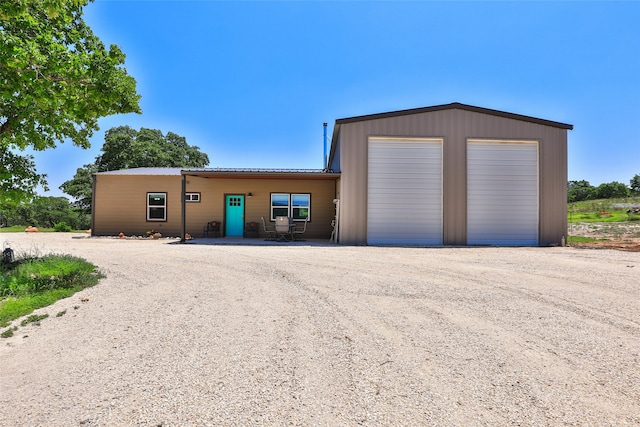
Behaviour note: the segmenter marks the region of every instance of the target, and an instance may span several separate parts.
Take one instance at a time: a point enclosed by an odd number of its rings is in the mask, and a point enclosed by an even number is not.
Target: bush
[[[57,232],[70,232],[72,231],[72,227],[65,222],[63,221],[59,222],[54,225],[54,230]]]

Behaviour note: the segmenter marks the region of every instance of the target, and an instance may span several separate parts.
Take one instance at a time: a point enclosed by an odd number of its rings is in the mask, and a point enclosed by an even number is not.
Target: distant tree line
[[[65,197],[51,197],[35,196],[31,201],[18,203],[13,205],[8,205],[0,206],[0,227],[17,226],[15,225],[26,226],[30,225],[41,228],[57,228],[56,226],[62,224],[66,224],[69,228],[79,230],[85,230],[90,228],[91,219],[89,214],[84,213],[71,204],[69,200]]]
[[[597,186],[592,186],[587,180],[571,181],[568,182],[568,190],[567,199],[569,203],[588,200],[616,198],[621,198],[635,196],[640,196],[640,175],[636,174],[630,181],[630,187],[624,184],[616,181],[608,183],[604,183]]]

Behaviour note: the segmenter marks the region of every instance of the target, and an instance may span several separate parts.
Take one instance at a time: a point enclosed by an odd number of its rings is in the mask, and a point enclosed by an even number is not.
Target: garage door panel
[[[369,142],[367,232],[369,244],[442,244],[442,141],[421,139],[403,140],[398,139],[390,140],[371,138]]]
[[[467,150],[467,244],[536,245],[538,241],[538,142],[492,141],[468,140]]]

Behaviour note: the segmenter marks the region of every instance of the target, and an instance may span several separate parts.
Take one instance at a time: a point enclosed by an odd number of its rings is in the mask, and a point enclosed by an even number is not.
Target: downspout
[[[324,144],[324,162],[323,169],[328,169],[327,158],[327,122],[324,122],[323,125],[324,131],[323,129],[324,135],[324,140],[323,138]]]
[[[95,236],[95,227],[96,197],[96,190],[97,176],[94,174],[92,174],[92,189],[91,216],[91,237]]]
[[[181,200],[181,220],[182,222],[181,226],[181,230],[180,243],[185,243],[186,239],[186,200],[185,202],[186,194],[186,176],[183,172],[182,177]]]

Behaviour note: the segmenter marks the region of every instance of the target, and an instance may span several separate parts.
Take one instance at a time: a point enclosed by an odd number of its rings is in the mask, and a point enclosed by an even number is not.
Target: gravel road
[[[170,240],[123,240],[64,234],[0,234],[14,249],[75,254],[96,263],[107,276],[96,286],[38,312],[51,314],[38,325],[21,326],[13,338],[0,339],[0,426],[240,426],[269,425],[332,426],[424,426],[568,425],[619,426],[640,424],[640,253],[566,248],[417,248],[360,247],[304,244],[271,246],[177,244]]]

